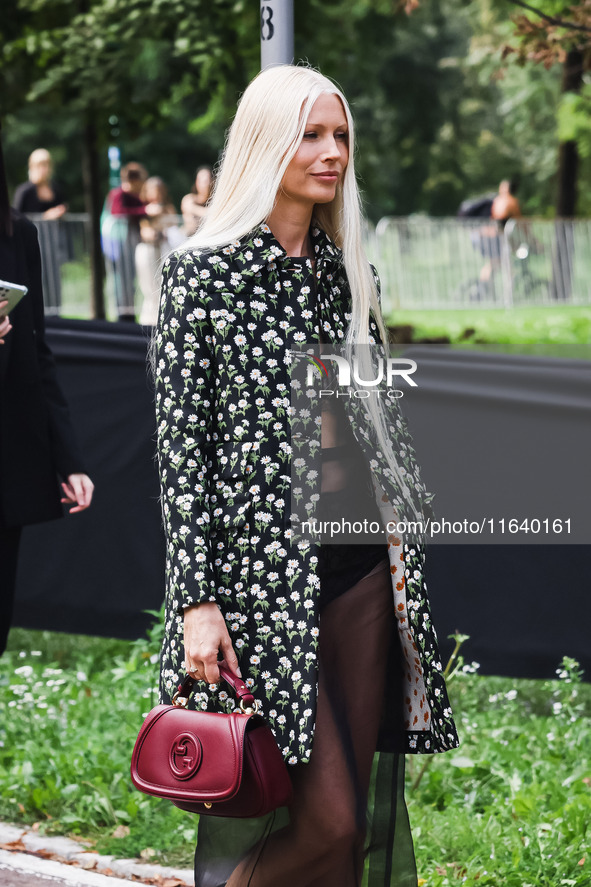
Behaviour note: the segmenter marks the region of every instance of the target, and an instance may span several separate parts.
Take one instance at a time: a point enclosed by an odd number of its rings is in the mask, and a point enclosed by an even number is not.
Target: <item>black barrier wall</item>
[[[15,625],[126,638],[140,637],[152,619],[143,611],[159,609],[164,591],[164,543],[160,519],[158,479],[154,457],[155,427],[153,397],[146,360],[149,332],[139,326],[55,319],[48,322],[48,339],[57,359],[60,379],[70,404],[90,474],[96,486],[94,503],[88,511],[59,521],[27,528],[24,534],[17,593]],[[427,557],[427,583],[444,658],[453,645],[446,637],[457,630],[471,636],[463,651],[468,661],[479,661],[482,673],[551,678],[563,655],[574,656],[591,676],[591,652],[589,648],[591,553],[589,545],[445,545],[430,545]],[[470,423],[477,369],[483,358],[476,352],[463,358],[466,374],[451,376],[445,388],[444,356],[433,362],[433,384],[440,409],[445,399],[445,423],[458,428]],[[425,478],[437,476],[437,447],[420,443],[431,427],[432,405],[427,397],[415,403],[410,420]],[[539,371],[538,357],[521,363],[521,377],[525,384],[529,372],[533,387]],[[468,399],[456,395],[468,377],[473,395]],[[573,409],[573,423],[581,422],[580,405]],[[561,420],[568,428],[568,406],[564,407]],[[424,380],[429,381],[428,361],[422,369]],[[559,398],[560,375],[554,381]]]
[[[132,324],[119,325],[102,322],[67,321],[49,319],[47,337],[57,361],[60,380],[68,400],[89,473],[95,485],[93,504],[87,511],[56,521],[27,528],[23,535],[17,590],[15,622],[22,626],[127,638],[140,637],[152,619],[142,611],[161,608],[164,585],[164,542],[160,521],[158,476],[155,465],[155,425],[153,399],[146,359],[149,332]]]

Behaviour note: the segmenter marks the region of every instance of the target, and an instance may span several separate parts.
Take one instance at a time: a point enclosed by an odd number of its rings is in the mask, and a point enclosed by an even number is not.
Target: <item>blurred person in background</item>
[[[52,179],[53,167],[52,159],[49,150],[40,148],[33,151],[29,157],[28,164],[28,175],[29,181],[18,186],[15,192],[13,203],[14,208],[20,213],[29,214],[42,214],[44,220],[55,220],[61,218],[67,211],[64,193],[59,184]]]
[[[135,257],[136,270],[139,288],[143,298],[139,321],[143,325],[153,326],[157,323],[161,277],[160,270],[163,259],[171,247],[178,246],[178,240],[173,236],[173,243],[169,239],[169,230],[179,231],[176,225],[176,209],[170,200],[167,187],[161,178],[155,176],[147,179],[139,195],[145,205],[160,206],[160,214],[140,219],[140,243],[136,246]]]
[[[27,286],[28,292],[12,310],[10,317],[6,316],[7,301],[0,302],[0,656],[4,651],[13,611],[19,545],[23,526],[62,517],[63,511],[60,502],[70,506],[70,513],[82,512],[91,504],[94,486],[86,472],[71,423],[68,407],[58,382],[54,359],[45,338],[41,259],[36,228],[31,222],[10,208],[2,151],[0,145],[0,280]]]
[[[500,182],[497,194],[493,200],[490,210],[490,217],[492,224],[487,225],[478,230],[479,245],[481,253],[487,260],[481,269],[479,277],[479,291],[482,297],[489,295],[488,291],[492,285],[494,274],[502,267],[503,233],[509,219],[517,219],[522,217],[519,201],[515,196],[519,183],[518,178],[509,179],[505,179]]]
[[[507,222],[510,218],[521,218],[522,214],[520,204],[516,196],[519,185],[519,179],[515,177],[510,180],[505,178],[499,185],[498,193],[494,199],[491,209],[491,218],[497,221],[504,227]]]
[[[28,162],[28,175],[29,181],[18,186],[15,192],[13,205],[19,213],[39,216],[36,220],[42,258],[42,282],[46,308],[58,314],[61,306],[61,268],[71,254],[71,246],[67,226],[59,221],[68,210],[62,186],[53,179],[53,165],[50,152],[42,147],[31,152]]]
[[[196,172],[195,181],[191,192],[183,197],[181,204],[181,211],[183,218],[184,230],[187,237],[192,236],[202,223],[207,212],[207,205],[213,189],[213,173],[211,167],[205,165],[198,168]]]
[[[120,186],[111,190],[106,198],[101,219],[101,237],[108,275],[112,278],[118,320],[135,322],[135,250],[140,241],[140,220],[161,214],[161,206],[157,203],[145,203],[140,196],[147,177],[147,172],[144,166],[136,162],[129,162],[120,169],[121,182]]]

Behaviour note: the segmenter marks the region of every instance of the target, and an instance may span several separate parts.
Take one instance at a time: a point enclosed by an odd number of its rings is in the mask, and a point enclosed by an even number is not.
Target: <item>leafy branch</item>
[[[591,27],[586,25],[568,21],[552,16],[533,6],[521,0],[507,0],[511,3],[529,11],[540,17],[553,26],[591,34]]]

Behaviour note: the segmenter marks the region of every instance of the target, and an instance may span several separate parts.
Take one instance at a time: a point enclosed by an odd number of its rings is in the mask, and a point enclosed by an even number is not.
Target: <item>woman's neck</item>
[[[53,199],[54,192],[51,186],[50,182],[44,181],[36,184],[36,189],[39,199],[46,199],[50,200]]]
[[[290,207],[287,212],[279,203],[273,210],[266,221],[276,239],[285,250],[288,256],[296,257],[303,256],[312,256],[312,245],[309,231],[312,217],[312,210],[305,207]]]

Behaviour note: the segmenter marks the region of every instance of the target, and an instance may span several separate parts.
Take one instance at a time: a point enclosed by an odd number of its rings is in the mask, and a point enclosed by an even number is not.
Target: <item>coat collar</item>
[[[250,253],[248,265],[246,269],[256,273],[265,267],[270,271],[276,270],[279,264],[289,263],[290,258],[285,250],[277,240],[266,223],[261,223],[253,232],[241,241],[242,252],[246,250]],[[332,241],[325,232],[316,225],[312,223],[310,233],[318,269],[331,265],[338,266],[343,264],[342,252]]]

